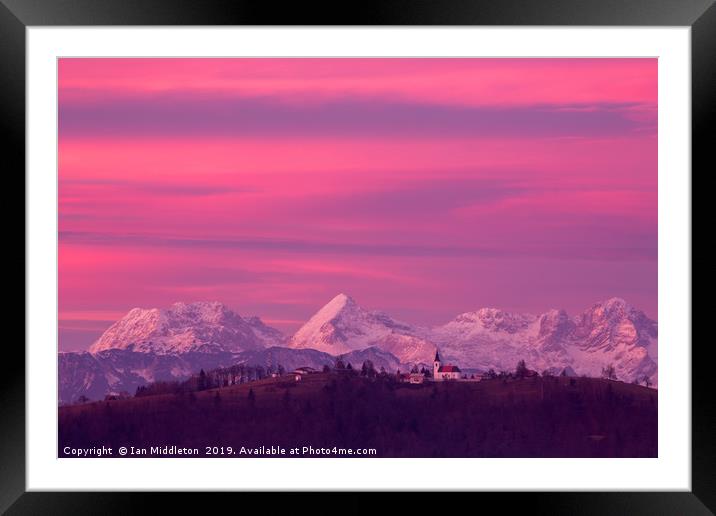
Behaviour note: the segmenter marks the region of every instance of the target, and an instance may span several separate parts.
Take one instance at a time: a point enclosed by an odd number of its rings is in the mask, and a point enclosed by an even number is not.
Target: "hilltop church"
[[[439,356],[439,352],[436,348],[435,360],[434,358],[433,381],[457,380],[461,379],[461,371],[458,366],[449,364],[443,365]]]

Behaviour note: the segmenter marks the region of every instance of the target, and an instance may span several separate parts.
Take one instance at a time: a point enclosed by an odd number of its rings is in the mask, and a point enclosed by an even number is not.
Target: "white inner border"
[[[691,490],[691,423],[690,190],[690,28],[476,27],[435,27],[269,28],[217,27],[119,28],[29,27],[27,37],[27,336],[27,490],[118,490],[351,489],[570,490]],[[73,56],[283,56],[646,57],[659,57],[658,153],[659,287],[659,457],[655,459],[114,459],[58,459],[56,446],[57,234],[56,134],[57,58]]]

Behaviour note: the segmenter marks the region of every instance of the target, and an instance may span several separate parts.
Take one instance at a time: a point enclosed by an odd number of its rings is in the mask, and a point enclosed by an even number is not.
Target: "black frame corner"
[[[280,5],[242,0],[84,0],[0,0],[0,95],[2,141],[7,144],[4,155],[6,178],[24,178],[25,160],[25,33],[27,26],[96,25],[551,25],[690,26],[692,38],[692,183],[695,170],[701,176],[716,168],[709,131],[716,122],[716,3],[712,0],[624,0],[618,3],[589,0],[494,1],[486,0],[391,0],[363,2],[354,9],[303,3]],[[663,493],[552,493],[508,494],[510,508],[515,503],[537,513],[604,514],[713,514],[716,508],[716,418],[710,383],[709,340],[692,341],[692,424],[692,492]],[[167,502],[186,511],[206,509],[206,496],[191,498],[187,495],[96,493],[25,493],[25,356],[23,348],[7,341],[6,373],[0,376],[0,512],[11,514],[66,513],[79,514],[143,512],[151,507],[146,501],[159,501],[165,511]],[[482,505],[485,498],[507,507],[505,495],[486,494],[474,502]],[[697,261],[705,280],[698,283],[703,291],[711,273]],[[692,224],[708,219],[707,214],[698,217],[692,200]],[[358,495],[346,495],[341,505],[348,505]],[[692,307],[695,314],[708,309],[701,305]],[[23,244],[23,271],[26,258]],[[11,263],[19,259],[10,254]]]

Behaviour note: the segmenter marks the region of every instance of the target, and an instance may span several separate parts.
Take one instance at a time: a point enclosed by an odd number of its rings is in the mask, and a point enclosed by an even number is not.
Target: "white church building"
[[[439,352],[436,348],[436,352],[433,367],[433,381],[459,380],[462,376],[462,373],[460,369],[457,365],[447,364],[442,364],[439,354]]]

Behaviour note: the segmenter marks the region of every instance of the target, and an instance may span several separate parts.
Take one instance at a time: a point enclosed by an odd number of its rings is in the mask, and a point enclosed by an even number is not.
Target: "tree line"
[[[137,387],[134,396],[138,397],[196,392],[252,382],[273,376],[283,376],[288,372],[282,364],[265,366],[259,365],[237,364],[227,367],[221,367],[207,371],[203,370],[183,381],[156,381]],[[326,364],[321,371],[325,373],[332,372],[357,375],[371,379],[393,376],[382,367],[378,370],[369,358],[363,362],[359,370],[354,369],[351,363],[344,361],[342,357],[338,357],[333,367]],[[551,370],[545,370],[540,374],[528,368],[525,359],[520,359],[513,370],[496,372],[492,367],[484,374],[482,378],[508,380],[521,379],[537,376],[548,377],[555,376]],[[614,364],[609,364],[601,370],[600,378],[614,381],[618,380]],[[411,374],[422,374],[427,378],[433,377],[431,369],[414,365],[410,371]],[[651,379],[646,375],[630,383],[648,387],[652,385]],[[123,399],[130,396],[126,393],[106,395],[105,400]],[[81,404],[91,401],[85,396],[80,396],[76,403]],[[568,377],[566,368],[557,376]],[[401,371],[397,370],[394,375],[397,379],[401,379]]]

